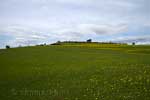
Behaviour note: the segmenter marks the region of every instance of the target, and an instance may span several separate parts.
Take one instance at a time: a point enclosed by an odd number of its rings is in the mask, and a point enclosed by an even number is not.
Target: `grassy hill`
[[[104,44],[103,45],[91,44],[80,44],[74,45],[62,44],[64,45],[44,46],[26,47],[0,50],[0,68],[1,66],[0,75],[0,96],[1,100],[150,100],[150,46],[136,46]]]

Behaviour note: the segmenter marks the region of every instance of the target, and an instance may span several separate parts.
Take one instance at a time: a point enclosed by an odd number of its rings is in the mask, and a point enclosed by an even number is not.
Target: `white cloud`
[[[52,41],[63,40],[81,40],[90,37],[105,35],[105,36],[112,35],[116,35],[127,32],[133,32],[135,36],[137,32],[141,30],[145,30],[145,27],[149,27],[150,19],[149,21],[150,15],[150,0],[2,0],[0,4],[0,34],[6,34],[14,38],[13,42],[8,42],[14,44],[18,43],[25,44],[29,42],[34,43],[48,42]],[[149,31],[146,32],[149,34]],[[143,33],[139,33],[142,35]]]
[[[82,31],[86,33],[94,33],[100,35],[104,35],[115,34],[125,32],[129,29],[128,28],[126,24],[113,25],[105,24],[100,25],[102,24],[97,25],[99,24],[83,24],[79,26],[81,30],[81,34],[82,32]]]
[[[150,43],[150,35],[146,35],[144,36],[130,36],[118,37],[114,40],[112,41],[117,42],[131,43],[134,42],[141,44],[143,44]]]
[[[51,28],[44,31],[44,30],[39,29],[35,27],[29,28],[31,27],[24,27],[20,25],[16,25],[8,26],[1,28],[0,31],[1,34],[4,33],[13,37],[14,37],[14,40],[11,40],[13,44],[23,44],[21,45],[30,44],[34,44],[48,41],[57,40],[82,40],[84,36],[85,37],[89,35],[91,35],[91,36],[95,34],[100,35],[108,35],[120,33],[125,32],[127,30],[127,26],[125,24],[115,25],[107,25],[89,24],[78,24],[80,25],[76,25],[72,26],[68,25],[57,27],[51,29]]]

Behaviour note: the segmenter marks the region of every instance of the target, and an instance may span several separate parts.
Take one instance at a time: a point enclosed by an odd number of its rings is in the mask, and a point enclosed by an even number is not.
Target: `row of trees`
[[[60,45],[62,43],[85,43],[86,42],[75,41],[66,41],[60,42],[62,41],[57,41],[57,42],[50,45]],[[92,42],[92,40],[90,39],[86,41],[88,43],[95,43],[108,44],[118,44],[120,43],[107,42]],[[37,46],[43,46],[47,45],[45,42],[44,44],[36,45]],[[8,45],[6,45],[5,48],[8,49],[11,47]],[[135,42],[133,42],[132,45],[135,45]],[[20,45],[19,47],[21,47]]]

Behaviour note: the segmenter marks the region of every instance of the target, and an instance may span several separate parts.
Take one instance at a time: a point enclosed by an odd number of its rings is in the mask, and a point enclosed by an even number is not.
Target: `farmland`
[[[90,44],[85,44],[73,45],[63,44],[65,45],[45,46],[39,46],[27,47],[13,48],[0,50],[0,99],[3,100],[150,100],[150,46],[138,46],[103,44],[104,45]]]

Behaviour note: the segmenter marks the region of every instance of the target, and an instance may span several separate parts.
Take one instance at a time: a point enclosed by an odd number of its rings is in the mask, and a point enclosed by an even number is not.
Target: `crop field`
[[[150,46],[112,45],[107,44],[103,45],[92,45],[88,44],[76,45],[69,45],[42,46],[25,47],[5,49],[0,49],[0,100],[150,100]]]

